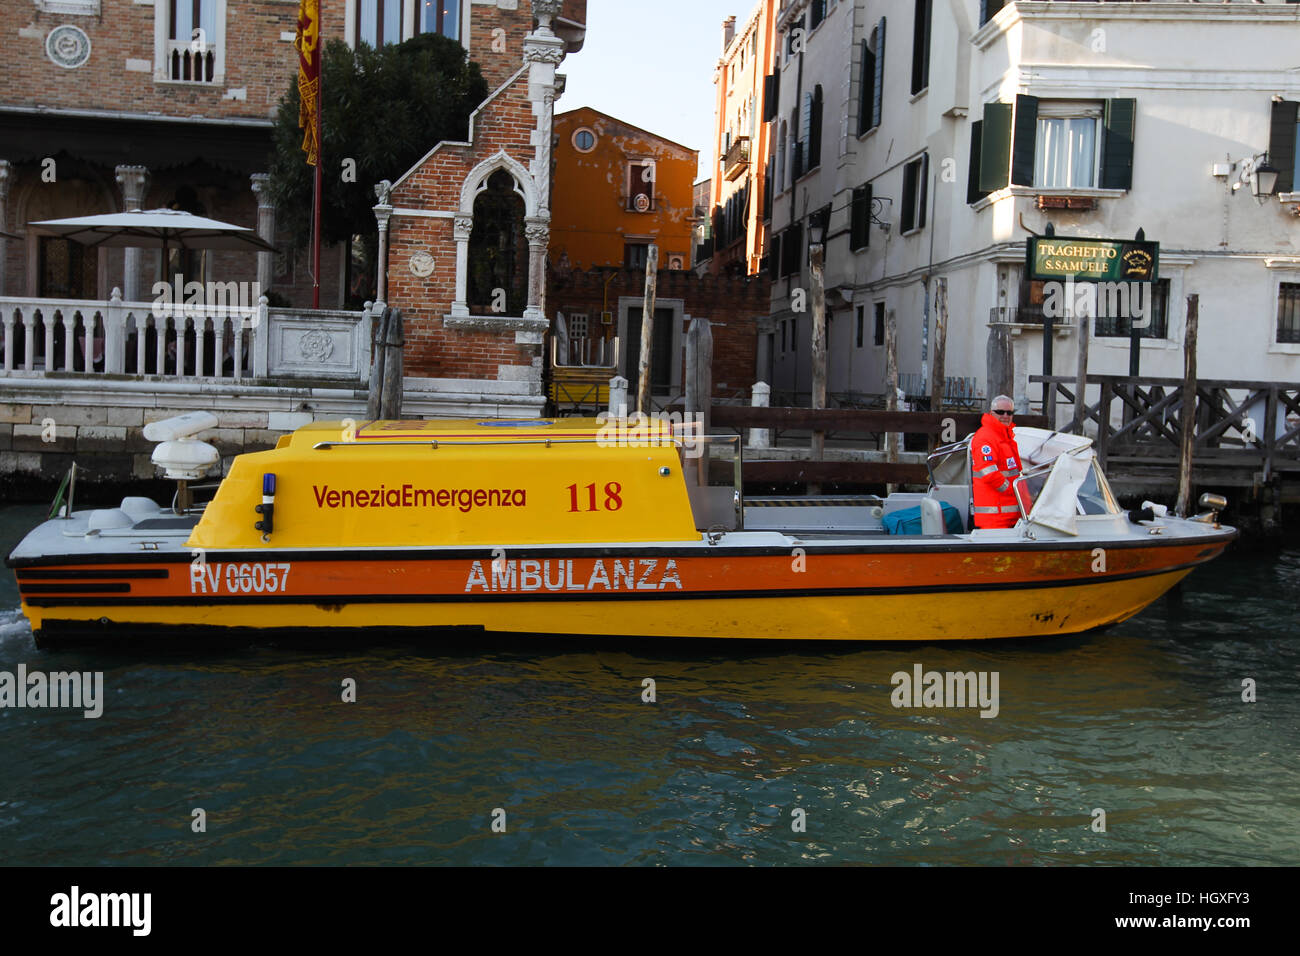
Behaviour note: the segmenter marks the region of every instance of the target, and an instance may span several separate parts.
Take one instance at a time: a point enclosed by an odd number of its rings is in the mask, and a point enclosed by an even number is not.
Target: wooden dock
[[[1200,380],[1192,383],[1191,482],[1204,490],[1248,489],[1251,496],[1267,495],[1279,503],[1300,502],[1300,384],[1238,380]],[[1183,449],[1184,379],[1088,375],[1089,392],[1096,388],[1097,400],[1085,399],[1082,411],[1083,431],[1094,437],[1100,459],[1112,481],[1122,490],[1169,487],[1177,482]],[[1073,376],[1032,376],[1030,382],[1046,385],[1045,418],[1070,431],[1079,418]]]

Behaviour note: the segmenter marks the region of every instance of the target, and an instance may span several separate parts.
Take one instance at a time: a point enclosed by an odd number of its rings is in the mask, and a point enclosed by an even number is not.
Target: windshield
[[[1087,515],[1116,514],[1120,511],[1109,486],[1095,459],[1077,493],[1080,514]]]
[[[1036,467],[1026,471],[1014,484],[1017,497],[1023,514],[1028,515],[1032,510],[1051,472],[1050,464]]]

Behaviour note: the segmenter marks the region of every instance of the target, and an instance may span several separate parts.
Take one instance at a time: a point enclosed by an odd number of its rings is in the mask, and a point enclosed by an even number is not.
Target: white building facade
[[[1053,291],[1025,275],[1026,239],[1054,230],[1058,237],[1133,239],[1139,230],[1160,245],[1159,267],[1139,344],[1142,377],[1181,377],[1187,295],[1199,295],[1201,379],[1300,381],[1300,180],[1296,173],[1297,102],[1300,98],[1300,5],[1287,2],[999,2],[995,0],[786,0],[778,19],[779,102],[773,122],[774,184],[766,267],[773,279],[772,322],[759,349],[759,373],[778,393],[805,403],[811,386],[808,226],[821,216],[825,225],[830,393],[847,400],[884,391],[884,327],[891,312],[898,328],[900,372],[910,392],[919,392],[933,354],[935,280],[947,280],[948,308],[945,375],[966,380],[983,397],[1010,388],[1023,405],[1037,404],[1042,389],[1028,380],[1043,371],[1042,315]],[[1089,375],[1129,373],[1130,315],[1122,307],[1092,318]],[[1078,337],[1068,318],[1056,318],[1053,373],[1074,375]],[[1272,165],[1278,173],[1274,196],[1253,195],[1252,165]]]

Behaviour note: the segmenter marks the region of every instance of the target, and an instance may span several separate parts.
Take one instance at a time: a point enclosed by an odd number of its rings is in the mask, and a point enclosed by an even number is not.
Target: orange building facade
[[[723,53],[715,70],[715,132],[711,148],[714,158],[712,178],[712,220],[705,246],[709,256],[708,270],[713,273],[754,274],[759,272],[765,242],[764,229],[770,215],[768,203],[769,159],[771,155],[770,126],[765,110],[775,107],[778,78],[773,66],[775,22],[780,4],[775,0],[761,0],[738,30],[734,16],[723,23]]]
[[[562,270],[614,267],[644,270],[649,245],[659,246],[659,269],[685,269],[691,266],[692,229],[695,222],[692,188],[698,161],[698,152],[590,108],[582,108],[556,115],[554,125],[555,146],[550,253],[552,265]]]

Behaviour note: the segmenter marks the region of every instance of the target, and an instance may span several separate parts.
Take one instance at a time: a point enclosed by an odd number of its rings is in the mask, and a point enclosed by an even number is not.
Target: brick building
[[[765,277],[731,280],[702,279],[690,271],[693,230],[698,222],[694,184],[699,152],[585,106],[556,116],[554,197],[547,301],[553,341],[549,359],[553,398],[562,395],[564,379],[604,384],[617,373],[635,385],[639,360],[647,249],[653,243],[660,249],[652,349],[652,393],[661,404],[682,397],[685,335],[691,317],[708,318],[714,337],[714,395],[727,398],[754,384],[755,320],[766,311],[770,284]],[[577,390],[587,398],[596,393],[584,387]]]
[[[166,0],[9,0],[0,7],[0,34],[7,39],[5,81],[0,94],[0,227],[20,237],[0,243],[0,294],[77,299],[107,299],[113,287],[121,287],[127,300],[146,298],[159,272],[159,252],[140,250],[88,250],[67,240],[28,236],[27,222],[143,208],[173,206],[275,235],[274,212],[261,185],[271,147],[272,115],[298,69],[293,43],[298,5],[284,0],[199,0],[182,4]],[[278,257],[233,253],[191,253],[172,262],[190,277],[259,282],[291,303],[310,302],[308,256],[282,245]],[[323,254],[322,305],[329,306],[341,297],[341,247]],[[321,0],[325,38],[345,37],[346,15],[354,10],[354,0]]]
[[[709,319],[714,343],[712,372],[715,399],[745,399],[756,378],[757,319],[766,314],[770,297],[770,282],[763,276],[698,276],[689,270],[658,272],[652,362],[652,393],[662,405],[679,399],[683,395],[684,343],[690,320],[697,316]],[[607,268],[552,273],[548,302],[565,316],[571,342],[577,329],[586,329],[586,336],[628,343],[619,350],[617,371],[635,387],[644,289],[644,271]],[[582,350],[574,344],[574,358]]]
[[[574,269],[621,265],[634,269],[644,269],[648,247],[652,242],[660,246],[660,268],[679,269],[690,267],[690,234],[694,217],[691,182],[698,164],[698,152],[586,106],[556,116],[554,200],[551,246],[551,262],[565,258]]]
[[[564,86],[555,69],[567,53],[581,48],[586,0],[490,0],[472,4],[467,34],[470,57],[478,62],[492,92],[471,117],[467,143],[440,143],[389,188],[382,184],[376,214],[380,229],[381,259],[388,263],[378,294],[387,304],[400,308],[405,318],[406,390],[448,414],[538,414],[542,407],[542,343],[548,327],[545,305],[545,269],[551,222],[552,131],[554,102]]]
[[[714,158],[712,182],[710,241],[707,266],[712,273],[757,274],[765,246],[765,230],[770,214],[772,131],[768,123],[778,95],[779,73],[774,71],[775,23],[778,11],[778,0],[760,0],[740,27],[733,15],[723,23],[723,53],[715,69],[715,130],[710,149]]]

